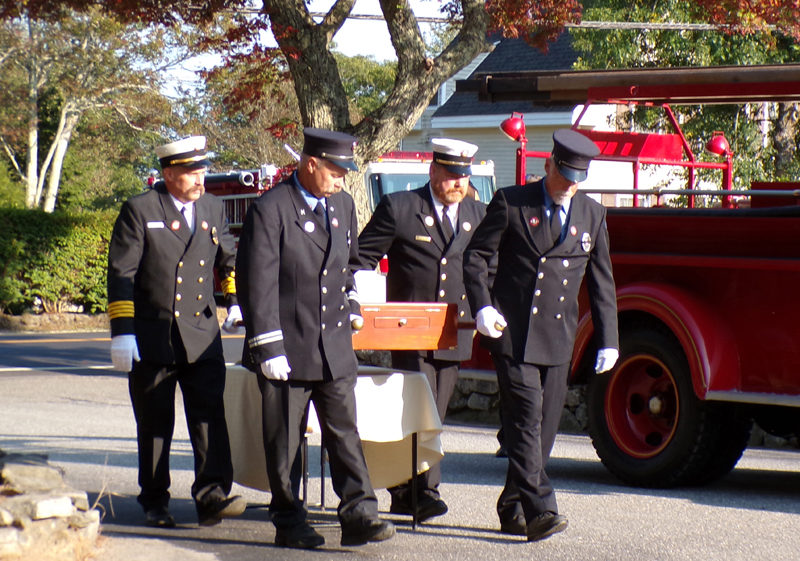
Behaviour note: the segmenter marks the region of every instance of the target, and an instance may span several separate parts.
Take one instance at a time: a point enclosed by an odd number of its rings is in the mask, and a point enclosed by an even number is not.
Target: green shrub
[[[117,211],[73,214],[59,213],[49,214],[42,211],[0,208],[0,222],[3,226],[4,235],[0,240],[0,308],[11,313],[19,313],[31,307],[38,296],[45,312],[61,312],[72,306],[82,306],[84,311],[91,313],[103,312],[106,306],[106,278],[108,245]]]

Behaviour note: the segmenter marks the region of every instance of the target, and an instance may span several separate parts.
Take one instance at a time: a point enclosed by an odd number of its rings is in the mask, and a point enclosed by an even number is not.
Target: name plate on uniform
[[[360,307],[364,323],[363,329],[353,333],[353,346],[355,350],[439,350],[454,349],[457,345],[458,325],[456,304],[436,303],[398,303],[365,304]]]

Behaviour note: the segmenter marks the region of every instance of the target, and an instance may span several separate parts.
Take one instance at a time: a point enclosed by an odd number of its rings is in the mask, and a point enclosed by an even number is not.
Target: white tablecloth
[[[424,374],[374,367],[360,367],[355,390],[358,427],[372,484],[375,489],[390,487],[407,481],[411,474],[411,443],[413,434],[418,433],[418,472],[424,472],[443,458],[443,452],[440,436],[442,427],[428,382]],[[265,491],[269,490],[261,427],[261,395],[255,374],[239,366],[228,367],[225,394],[225,406],[234,471],[234,480],[241,485]],[[309,430],[320,431],[313,408],[309,416]]]

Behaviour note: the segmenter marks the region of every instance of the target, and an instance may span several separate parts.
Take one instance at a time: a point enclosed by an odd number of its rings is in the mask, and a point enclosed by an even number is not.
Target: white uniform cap
[[[193,168],[208,167],[210,163],[207,158],[206,149],[206,137],[201,135],[189,137],[160,146],[155,149],[156,155],[159,159],[162,168],[170,166],[183,166]]]
[[[431,140],[433,148],[433,159],[434,163],[441,165],[453,173],[464,176],[471,175],[471,166],[474,154],[478,151],[478,146],[461,140],[445,138],[435,138]]]

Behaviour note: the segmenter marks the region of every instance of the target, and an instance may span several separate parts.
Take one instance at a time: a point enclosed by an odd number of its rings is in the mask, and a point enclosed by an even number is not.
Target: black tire
[[[590,436],[599,457],[608,470],[627,484],[644,487],[668,487],[705,484],[728,473],[736,464],[746,446],[752,423],[735,405],[699,401],[694,393],[686,357],[674,336],[660,325],[628,326],[621,334],[620,360],[611,372],[594,376],[590,382],[587,399]]]

